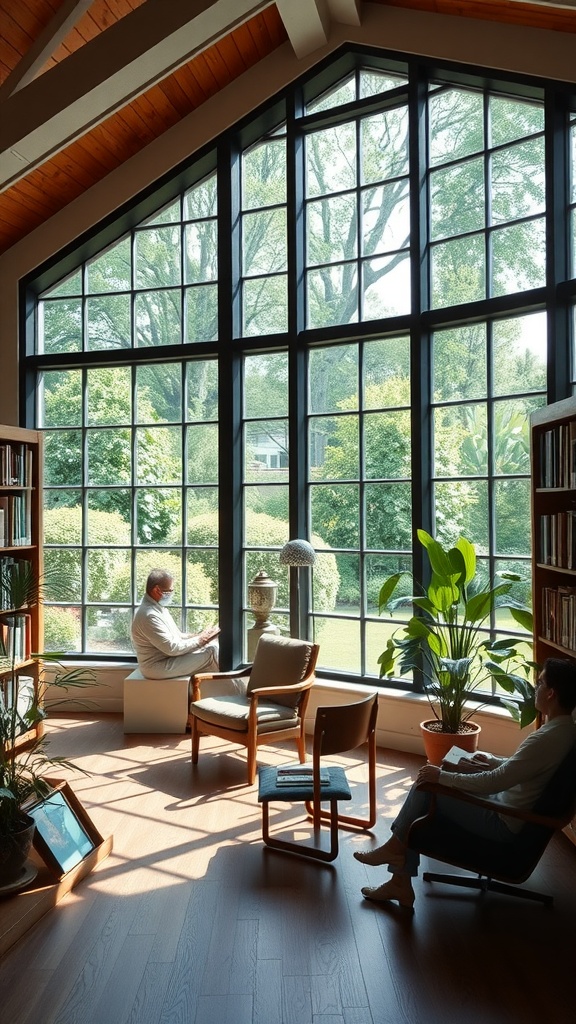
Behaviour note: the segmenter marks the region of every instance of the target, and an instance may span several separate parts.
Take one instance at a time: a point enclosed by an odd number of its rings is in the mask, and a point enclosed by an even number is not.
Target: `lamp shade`
[[[313,565],[316,558],[316,554],[314,549],[308,541],[300,539],[295,539],[287,542],[282,549],[280,553],[279,560],[281,564],[293,566],[306,566]]]

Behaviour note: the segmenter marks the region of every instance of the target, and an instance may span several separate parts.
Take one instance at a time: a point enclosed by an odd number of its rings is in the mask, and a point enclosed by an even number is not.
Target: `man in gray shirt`
[[[132,639],[140,670],[146,678],[162,679],[218,670],[218,627],[211,627],[198,634],[184,634],[180,632],[168,610],[173,594],[173,577],[168,573],[158,568],[150,572],[146,586],[146,592],[134,617],[131,630]]]

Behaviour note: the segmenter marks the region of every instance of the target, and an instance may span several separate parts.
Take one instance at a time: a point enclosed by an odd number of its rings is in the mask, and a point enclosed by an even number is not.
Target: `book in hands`
[[[453,771],[457,771],[460,760],[462,759],[470,761],[474,755],[469,751],[454,745],[450,749],[444,757],[442,761],[442,770]]]

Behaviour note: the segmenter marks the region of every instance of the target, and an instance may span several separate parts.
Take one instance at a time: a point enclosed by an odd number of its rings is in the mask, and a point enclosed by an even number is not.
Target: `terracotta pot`
[[[437,719],[421,722],[420,727],[426,756],[429,763],[439,766],[449,749],[453,746],[461,747],[468,752],[473,753],[477,750],[481,727],[473,722],[467,722],[461,727],[464,731],[456,733],[446,733],[430,727],[438,726]]]
[[[34,820],[27,815],[22,814],[19,827],[7,834],[0,836],[0,887],[17,881],[23,871],[32,843],[35,826]]]

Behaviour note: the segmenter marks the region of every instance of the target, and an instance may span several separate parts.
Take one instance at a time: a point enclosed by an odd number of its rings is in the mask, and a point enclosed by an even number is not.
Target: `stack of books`
[[[281,766],[277,771],[277,783],[280,785],[305,785],[310,786],[313,782],[313,767],[303,764]],[[320,781],[321,785],[328,785],[330,782],[329,770],[323,767],[320,771]]]

